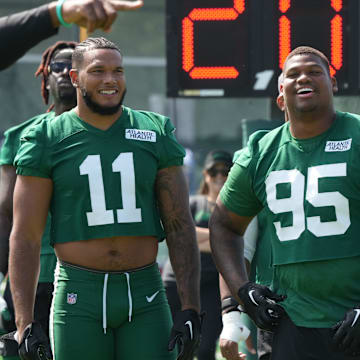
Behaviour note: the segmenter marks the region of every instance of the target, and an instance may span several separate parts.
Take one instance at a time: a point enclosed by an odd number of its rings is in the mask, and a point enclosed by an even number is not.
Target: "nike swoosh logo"
[[[257,306],[258,306],[258,304],[255,300],[253,296],[253,292],[254,294],[255,290],[250,290],[249,292],[249,296],[252,302]]]
[[[150,297],[146,296],[146,299],[148,303],[150,303],[154,300],[157,295],[158,295],[159,291],[156,292],[152,295]]]
[[[192,341],[193,337],[193,330],[191,321],[189,321],[191,320],[187,321],[186,320],[185,325],[188,325],[190,333],[190,337]]]
[[[355,317],[351,325],[351,327],[353,327],[357,321],[360,315],[360,310],[358,309],[354,309],[354,310],[356,313]]]

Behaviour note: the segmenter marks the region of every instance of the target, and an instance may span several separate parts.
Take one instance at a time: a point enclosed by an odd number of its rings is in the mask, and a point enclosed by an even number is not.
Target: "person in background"
[[[51,241],[58,259],[50,319],[50,332],[51,346],[55,360],[82,359],[92,360],[137,359],[189,360],[199,344],[201,328],[199,286],[199,254],[188,202],[188,190],[182,168],[185,152],[174,136],[174,127],[166,116],[150,112],[133,110],[123,105],[126,89],[126,84],[122,54],[115,44],[104,38],[89,38],[76,46],[72,57],[71,82],[76,89],[77,107],[51,120],[46,119],[32,127],[23,138],[14,163],[18,172],[14,193],[14,220],[10,240],[9,275],[15,309],[19,353],[24,357],[42,351],[44,356],[52,358],[48,339],[34,321],[33,313],[34,295],[39,265],[38,261],[41,238],[49,209],[51,212]],[[167,242],[172,263],[181,292],[182,309],[173,324],[156,260],[159,240]]]
[[[201,310],[205,312],[202,330],[202,339],[197,354],[198,360],[208,360],[215,359],[216,344],[222,328],[221,315],[221,309],[219,288],[218,273],[213,261],[210,248],[208,222],[217,197],[226,179],[232,163],[232,158],[231,154],[223,150],[212,150],[206,156],[202,173],[203,177],[197,195],[190,196],[190,210],[196,226],[196,235],[201,257],[201,275],[200,288]],[[181,308],[175,276],[169,259],[165,264],[162,276],[173,317]]]
[[[101,29],[107,32],[111,31],[111,27],[117,16],[117,11],[136,10],[144,4],[142,0],[131,1],[115,0],[58,0],[44,5],[7,16],[0,17],[0,53],[2,54],[0,58],[0,70],[4,70],[11,65],[21,57],[30,49],[43,40],[57,34],[58,30],[61,25],[67,27],[75,24],[86,28],[88,33],[92,33],[96,29]]]
[[[16,177],[16,170],[13,164],[15,156],[20,145],[20,139],[30,127],[44,119],[51,119],[76,106],[76,92],[71,83],[69,73],[71,66],[71,60],[74,49],[77,43],[71,42],[59,41],[44,51],[41,62],[35,74],[42,77],[41,86],[41,94],[45,104],[48,105],[50,97],[53,102],[48,111],[9,129],[5,133],[5,139],[0,152],[0,248],[2,249],[0,257],[0,267],[2,274],[7,274],[8,268],[9,240],[13,218],[13,196]],[[53,249],[50,245],[50,218],[48,218],[46,227],[42,238],[40,258],[40,272],[36,294],[34,315],[35,321],[39,322],[45,332],[49,333],[49,316],[53,290],[54,272],[56,261],[56,257]],[[11,319],[2,319],[8,333],[16,329],[14,309],[9,283],[7,281],[4,296]],[[17,346],[13,346],[15,342],[5,341],[2,350],[2,355],[6,359],[10,356],[17,356]]]

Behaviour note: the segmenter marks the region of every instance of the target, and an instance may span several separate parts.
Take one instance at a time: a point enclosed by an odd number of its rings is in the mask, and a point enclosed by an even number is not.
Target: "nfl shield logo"
[[[75,304],[77,300],[77,294],[73,293],[68,293],[67,296],[67,303],[73,305],[71,304]]]

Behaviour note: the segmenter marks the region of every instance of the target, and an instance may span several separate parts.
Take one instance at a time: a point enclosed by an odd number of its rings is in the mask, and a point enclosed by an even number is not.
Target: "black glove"
[[[26,327],[21,341],[19,345],[19,355],[21,360],[51,360],[52,356],[49,339],[43,330],[40,324],[35,322]]]
[[[282,301],[287,297],[283,295],[278,295],[270,290],[268,287],[250,282],[248,282],[238,290],[238,295],[244,305],[244,310],[260,329],[272,332],[279,322],[281,317],[285,314],[285,309],[276,303]]]
[[[190,309],[179,312],[176,316],[173,327],[171,331],[170,338],[168,345],[168,350],[170,351],[174,350],[176,344],[178,344],[178,355],[177,360],[192,360],[197,349],[200,343],[201,335],[201,327],[203,315],[199,315],[196,311]]]
[[[16,331],[12,331],[11,333],[7,333],[1,336],[0,339],[1,346],[0,347],[0,354],[3,358],[8,357],[18,357],[18,344],[14,337],[14,335]]]
[[[333,340],[335,344],[336,350],[344,352],[347,356],[360,356],[360,306],[355,307],[346,312],[344,319],[333,326],[332,329],[334,331]]]

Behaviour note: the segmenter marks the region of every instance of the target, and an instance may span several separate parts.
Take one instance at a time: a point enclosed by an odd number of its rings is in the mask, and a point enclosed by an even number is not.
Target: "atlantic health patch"
[[[153,131],[148,130],[130,129],[125,129],[125,137],[126,139],[151,142],[156,142],[156,133]]]

